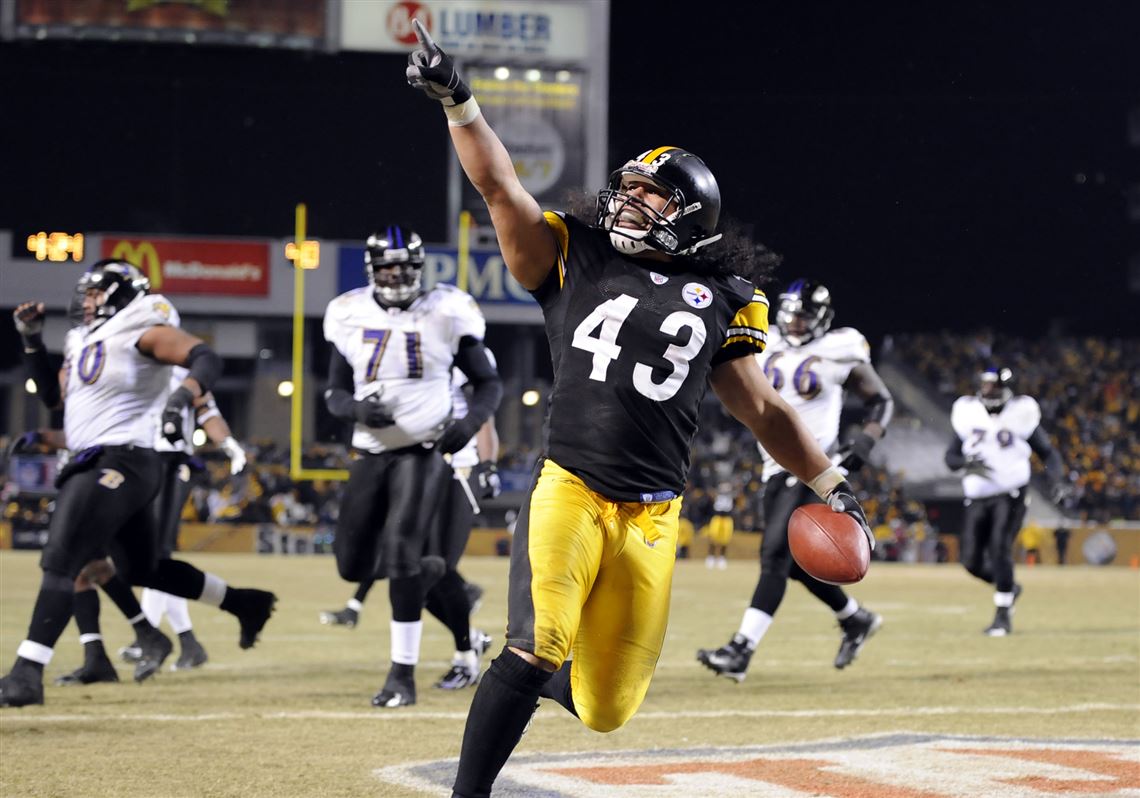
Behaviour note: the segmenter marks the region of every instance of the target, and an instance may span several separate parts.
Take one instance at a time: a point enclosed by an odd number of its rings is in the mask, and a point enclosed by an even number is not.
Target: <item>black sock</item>
[[[568,660],[563,665],[540,690],[540,697],[554,700],[576,717],[579,717],[573,702],[571,687],[570,676],[572,661]]]
[[[97,590],[89,589],[76,592],[73,605],[74,617],[82,640],[84,636],[94,636],[89,639],[83,641],[85,664],[101,659],[106,656],[99,622],[100,602]]]
[[[73,580],[61,574],[44,571],[41,584],[34,607],[27,636],[29,641],[51,648],[55,645],[71,618],[74,605],[74,585]]]
[[[127,619],[132,622],[143,613],[141,606],[131,587],[121,576],[115,575],[102,586],[103,590]]]
[[[170,559],[161,559],[155,569],[152,583],[148,586],[169,594],[197,601],[201,596],[205,585],[205,574],[195,567],[186,562]]]
[[[370,579],[360,583],[356,592],[353,597],[357,601],[363,604],[374,584],[375,580]]]
[[[178,634],[178,636],[180,643],[183,647],[188,644],[192,644],[197,641],[192,629],[190,629]]]
[[[516,746],[535,709],[540,690],[551,678],[551,674],[529,663],[507,648],[492,663],[480,682],[470,708],[464,734],[457,776],[453,789],[456,795],[465,798],[489,798],[494,781]]]
[[[457,572],[452,570],[446,572],[428,593],[424,607],[440,620],[452,632],[456,651],[467,651],[471,649],[470,632],[470,604],[468,600],[463,579]]]

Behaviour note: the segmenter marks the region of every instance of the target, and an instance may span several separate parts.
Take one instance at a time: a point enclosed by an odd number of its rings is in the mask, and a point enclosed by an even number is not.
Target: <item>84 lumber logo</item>
[[[1011,739],[899,733],[884,736],[784,745],[611,752],[524,754],[511,758],[495,785],[495,798],[612,798],[618,788],[624,798],[713,796],[791,798],[820,795],[832,798],[944,798],[966,796],[993,798],[1034,798],[1063,795],[1140,797],[1140,741]],[[436,794],[453,784],[455,759],[382,768],[375,775],[382,781]]]

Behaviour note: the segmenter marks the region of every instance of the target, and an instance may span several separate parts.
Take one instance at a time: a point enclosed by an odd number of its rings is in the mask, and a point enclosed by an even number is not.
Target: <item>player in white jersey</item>
[[[990,636],[1005,636],[1012,632],[1011,614],[1022,587],[1014,581],[1012,546],[1024,520],[1028,486],[1031,475],[1030,455],[1035,452],[1044,463],[1054,499],[1059,501],[1064,492],[1063,461],[1040,424],[1042,411],[1033,397],[1013,394],[1010,368],[988,368],[980,374],[977,394],[958,397],[952,407],[951,422],[956,436],[944,457],[950,470],[962,470],[965,512],[960,540],[960,560],[970,574],[994,586],[995,617],[985,633]]]
[[[177,560],[161,559],[152,504],[159,490],[159,469],[153,442],[156,425],[173,441],[182,436],[178,424],[184,408],[209,390],[221,370],[221,358],[200,340],[176,327],[177,315],[165,297],[149,294],[149,283],[136,267],[121,260],[100,261],[82,276],[76,289],[82,296],[83,325],[68,334],[63,370],[53,375],[42,340],[44,304],[26,301],[13,314],[23,340],[26,365],[48,407],[64,406],[64,431],[73,456],[56,480],[59,491],[41,564],[43,576],[26,639],[20,644],[12,671],[0,680],[0,707],[43,703],[42,673],[75,606],[74,590],[81,575],[97,582],[106,578],[106,557],[128,582],[215,604],[239,618],[242,647],[251,647],[272,610],[275,597],[269,592],[228,587],[222,580]],[[143,658],[136,670],[136,680],[155,672],[172,649],[171,641],[155,629],[143,643]],[[176,391],[170,392],[170,366],[186,365],[188,375]],[[98,576],[88,569],[97,563]]]
[[[421,284],[424,255],[423,241],[412,230],[393,224],[366,241],[365,265],[370,285],[344,293],[328,304],[324,320],[325,338],[333,345],[326,402],[333,416],[354,423],[352,442],[354,456],[333,546],[340,575],[352,583],[387,575],[391,608],[391,666],[384,686],[373,698],[374,707],[396,707],[415,703],[414,665],[418,662],[425,592],[420,564],[440,505],[449,488],[450,470],[443,456],[460,450],[498,407],[503,387],[482,343],[486,323],[471,296],[451,286],[438,285],[426,292]],[[450,383],[453,364],[465,372],[474,388],[468,414],[460,419],[454,419]]]
[[[780,296],[776,317],[778,332],[770,334],[766,351],[757,357],[774,388],[796,410],[822,450],[834,456],[848,473],[862,467],[893,413],[893,399],[872,365],[866,339],[855,328],[830,329],[834,311],[829,290],[818,282],[798,278]],[[791,557],[786,527],[793,511],[800,506],[821,501],[812,490],[791,476],[762,447],[765,527],[760,550],[761,575],[734,638],[719,649],[699,649],[697,659],[716,674],[743,681],[752,654],[770,626],[784,596],[788,578],[796,579],[834,612],[843,637],[834,664],[840,670],[850,664],[868,638],[881,626],[882,617],[862,607],[840,587],[811,578]],[[840,419],[845,394],[849,392],[863,401],[862,430],[841,451],[839,443]]]

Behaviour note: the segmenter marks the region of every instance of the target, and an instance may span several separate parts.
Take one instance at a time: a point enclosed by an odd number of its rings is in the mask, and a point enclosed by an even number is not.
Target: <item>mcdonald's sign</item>
[[[149,277],[153,291],[174,295],[183,294],[229,296],[267,296],[269,292],[270,256],[268,243],[246,243],[164,238],[120,238],[104,237],[102,241],[102,257],[123,259],[139,267]]]

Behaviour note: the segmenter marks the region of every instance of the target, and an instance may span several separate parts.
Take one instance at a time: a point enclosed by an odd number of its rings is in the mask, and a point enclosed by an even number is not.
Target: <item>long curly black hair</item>
[[[783,260],[782,256],[754,238],[754,226],[731,218],[722,217],[718,226],[722,238],[691,255],[678,258],[691,264],[694,271],[706,274],[723,276],[735,275],[745,279],[762,289],[771,286],[775,280],[774,272]],[[567,193],[562,206],[566,213],[592,226],[596,224],[597,193],[579,190]]]

